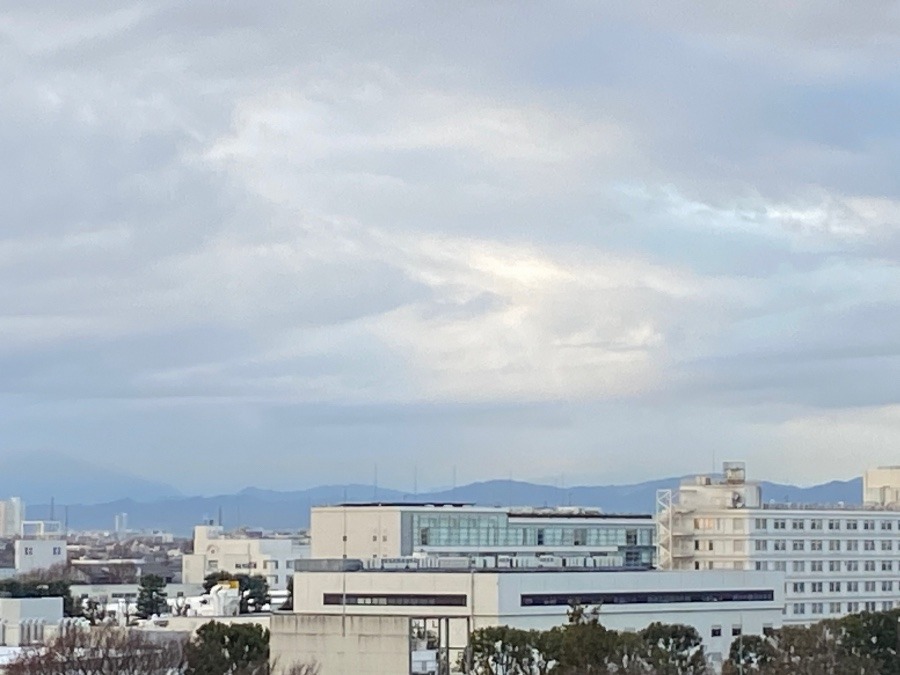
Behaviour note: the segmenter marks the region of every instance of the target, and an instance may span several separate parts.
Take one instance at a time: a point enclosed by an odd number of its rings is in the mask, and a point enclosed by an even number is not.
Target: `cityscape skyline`
[[[207,2],[66,3],[62,8],[12,2],[0,20],[2,178],[9,196],[0,206],[0,467],[16,453],[56,452],[150,479],[161,478],[187,493],[198,482],[216,491],[370,481],[375,464],[384,485],[436,485],[498,477],[606,484],[701,472],[724,459],[743,458],[757,477],[806,484],[858,475],[865,467],[896,463],[900,416],[896,378],[900,297],[900,197],[896,180],[900,83],[900,18],[891,6],[799,2],[787,13],[770,1],[728,8],[706,2],[572,3],[544,7],[472,2],[453,10],[416,3],[236,6]]]

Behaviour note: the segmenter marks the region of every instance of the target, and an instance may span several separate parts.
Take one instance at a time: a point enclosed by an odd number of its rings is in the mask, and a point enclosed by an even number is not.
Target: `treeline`
[[[462,656],[460,666],[463,672],[475,675],[609,675],[706,675],[709,671],[701,637],[693,627],[684,625],[655,623],[638,632],[621,632],[605,628],[596,609],[572,608],[567,624],[544,631],[515,629],[506,626],[482,628],[473,632],[469,648]]]
[[[147,632],[108,625],[90,628],[79,628],[64,632],[45,645],[29,649],[7,665],[4,672],[9,675],[269,675],[276,672],[286,675],[317,675],[317,664],[292,664],[284,668],[270,660],[269,631],[258,624],[226,624],[210,622],[200,627],[192,637],[187,639],[166,635],[152,635]]]
[[[478,675],[707,675],[712,673],[700,636],[692,626],[655,623],[638,632],[620,632],[602,627],[598,611],[576,608],[571,611],[568,624],[545,631],[516,629],[504,626],[474,630],[470,644],[459,665],[463,672]],[[900,609],[849,615],[839,619],[825,620],[806,627],[792,626],[776,629],[763,636],[749,635],[737,637],[732,643],[722,670],[722,675],[900,675],[900,614]]]
[[[849,615],[838,619],[824,620],[807,627],[784,627],[764,636],[745,636],[732,643],[728,659],[723,669],[723,675],[737,675],[741,673],[760,675],[900,675],[900,609],[881,612],[868,612]]]

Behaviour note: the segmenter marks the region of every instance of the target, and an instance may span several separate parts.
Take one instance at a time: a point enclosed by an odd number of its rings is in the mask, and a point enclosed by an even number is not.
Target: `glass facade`
[[[633,523],[612,520],[605,522],[599,518],[571,518],[571,522],[563,522],[566,518],[547,518],[545,523],[539,518],[515,518],[504,513],[436,512],[434,513],[412,513],[411,530],[413,550],[436,550],[450,552],[457,548],[460,552],[517,554],[523,549],[545,549],[541,551],[528,551],[533,554],[564,552],[574,556],[573,547],[583,547],[587,550],[577,555],[588,556],[594,555],[615,556],[622,559],[614,564],[632,567],[646,567],[653,563],[655,525],[651,519],[635,519]]]

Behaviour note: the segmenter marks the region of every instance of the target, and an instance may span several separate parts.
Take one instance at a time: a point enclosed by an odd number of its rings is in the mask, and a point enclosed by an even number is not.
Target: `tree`
[[[161,641],[141,632],[106,625],[94,628],[73,628],[62,633],[43,646],[25,651],[13,662],[6,667],[6,675],[54,675],[80,673],[95,675],[157,675],[182,671],[184,641],[177,639]]]
[[[222,582],[235,580],[235,576],[226,571],[220,571],[218,572],[212,573],[206,576],[203,583],[204,593],[209,594],[213,587]]]
[[[770,638],[764,636],[748,635],[739,637],[732,642],[729,652],[729,658],[723,666],[723,675],[735,675],[739,673],[757,673],[764,670],[776,660],[777,650],[775,645]]]
[[[137,616],[143,619],[148,619],[152,616],[156,615],[160,615],[168,611],[168,606],[165,588],[166,584],[164,579],[157,575],[145,575],[141,577],[137,601]]]
[[[227,625],[213,621],[201,626],[192,639],[185,647],[186,675],[266,675],[269,671],[269,630],[257,624],[237,624]]]
[[[239,582],[240,594],[240,613],[244,614],[258,612],[262,611],[263,606],[270,602],[269,588],[268,583],[264,577],[258,575],[252,576],[240,575],[236,578]]]
[[[641,631],[640,635],[648,650],[647,654],[650,666],[657,675],[698,675],[707,673],[706,657],[702,645],[702,640],[694,627],[675,623],[670,625],[654,622]]]
[[[550,666],[543,652],[542,632],[517,629],[505,626],[478,628],[471,636],[468,652],[462,656],[464,672],[480,675],[542,675],[549,672]]]
[[[63,601],[63,612],[66,617],[78,616],[80,613],[71,594],[69,581],[64,579],[49,580],[42,577],[38,578],[23,577],[4,580],[0,580],[0,596],[16,598],[61,597]]]

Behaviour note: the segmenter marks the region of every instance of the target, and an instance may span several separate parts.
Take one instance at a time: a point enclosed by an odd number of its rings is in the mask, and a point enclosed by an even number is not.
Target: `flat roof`
[[[339,503],[335,506],[342,507],[458,507],[475,507],[475,503],[465,502],[436,502],[432,501],[414,502],[384,501],[363,501],[361,502],[345,502]]]

